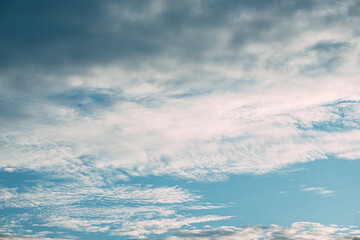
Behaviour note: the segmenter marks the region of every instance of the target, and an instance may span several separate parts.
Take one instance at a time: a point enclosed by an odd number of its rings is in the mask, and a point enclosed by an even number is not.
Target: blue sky
[[[173,240],[196,239],[360,239],[360,190],[358,185],[360,164],[360,5],[358,1],[176,1],[28,1],[17,0],[0,2],[0,239],[154,239]]]

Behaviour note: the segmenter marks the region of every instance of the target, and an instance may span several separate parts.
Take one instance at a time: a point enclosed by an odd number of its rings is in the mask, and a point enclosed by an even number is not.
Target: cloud
[[[26,239],[33,240],[63,240],[59,238],[48,238],[33,236],[30,235],[26,236],[21,236],[9,234],[1,234],[0,232],[0,239],[3,240],[22,240]]]
[[[156,204],[172,204],[196,201],[200,198],[200,196],[194,195],[189,192],[178,187],[160,187],[154,188],[151,186],[142,187],[137,185],[129,185],[116,187],[98,186],[86,186],[82,183],[78,184],[68,184],[64,185],[60,184],[50,184],[47,186],[38,185],[38,186],[23,190],[23,192],[19,192],[16,188],[0,188],[2,195],[0,204],[0,208],[7,208],[11,207],[20,208],[33,207],[51,205],[65,205],[83,201],[87,199],[106,199],[106,201],[114,201],[131,202],[145,204],[149,203]]]
[[[334,191],[326,189],[327,188],[321,187],[306,187],[308,188],[305,188],[301,191],[306,191],[313,192],[320,195],[327,196],[332,196],[334,195]]]
[[[20,65],[26,66],[55,68],[64,65],[74,65],[78,66],[119,61],[129,66],[133,64],[138,65],[140,59],[151,61],[151,58],[163,55],[176,55],[181,58],[191,58],[202,59],[208,55],[210,49],[228,50],[254,40],[261,38],[268,40],[275,40],[292,36],[292,34],[284,35],[277,31],[269,32],[264,30],[280,23],[280,19],[269,15],[275,13],[280,14],[287,18],[292,20],[292,14],[306,10],[314,10],[327,4],[307,2],[301,5],[290,2],[279,4],[274,1],[250,3],[227,1],[220,6],[214,0],[206,3],[200,1],[196,2],[186,1],[175,4],[164,1],[155,1],[150,3],[106,1],[101,4],[95,1],[74,3],[70,1],[60,4],[37,1],[32,4],[23,3],[2,3],[2,14],[4,23],[0,26],[3,34],[1,51],[6,55],[1,58],[2,65],[16,67]],[[229,43],[220,41],[229,33]],[[260,12],[264,14],[254,18],[253,12]],[[291,30],[290,25],[284,24],[284,30]],[[20,18],[12,19],[12,14],[17,14]],[[5,46],[12,47],[7,50]]]
[[[222,85],[242,88],[243,84],[236,84],[233,80],[240,83],[242,79],[253,79],[253,73],[259,69],[263,71],[272,70],[290,72],[299,68],[302,72],[321,73],[336,69],[346,63],[347,56],[346,52],[356,46],[356,27],[359,22],[357,2],[302,1],[301,4],[289,1],[280,3],[276,1],[257,1],[253,3],[228,1],[220,5],[215,1],[184,1],[175,4],[160,0],[147,3],[142,2],[92,1],[74,3],[68,0],[62,4],[37,2],[30,4],[20,1],[16,3],[2,3],[1,41],[0,45],[3,87],[20,90],[36,90],[38,95],[45,88],[52,91],[69,87],[76,82],[82,82],[87,86],[91,84],[87,79],[70,79],[65,76],[88,76],[87,71],[113,65],[132,72],[141,72],[150,68],[155,75],[180,68],[178,72],[183,72],[181,79],[173,79],[166,84],[172,85],[208,85],[213,72],[228,72],[227,76],[216,75],[217,88]],[[123,79],[116,77],[117,84],[123,85]]]
[[[255,226],[235,227],[225,226],[216,228],[181,230],[174,231],[175,236],[163,238],[162,239],[172,240],[181,239],[250,239],[281,239],[285,240],[296,239],[344,239],[357,239],[358,235],[349,233],[353,231],[351,228],[334,225],[326,226],[318,223],[306,222],[297,222],[288,227],[284,227],[276,225],[264,226]]]
[[[279,170],[291,164],[325,159],[329,156],[352,160],[360,158],[359,109],[360,96],[359,71],[359,41],[360,9],[358,1],[224,1],[220,4],[215,1],[193,1],[171,2],[159,0],[150,2],[134,1],[62,1],[62,3],[38,1],[19,1],[0,2],[0,170],[13,174],[28,170],[51,176],[50,182],[23,188],[1,187],[0,205],[4,208],[42,208],[42,215],[38,217],[40,226],[60,226],[78,231],[93,232],[97,231],[138,236],[150,233],[162,233],[173,227],[179,227],[197,222],[225,219],[229,216],[186,216],[179,213],[179,209],[219,207],[202,203],[200,196],[180,187],[139,186],[128,183],[133,177],[156,176],[168,176],[206,182],[227,180],[230,174],[260,174]],[[114,208],[108,206],[88,207],[74,205],[87,199],[114,203],[119,201],[142,206]],[[316,187],[308,191],[328,195],[330,190]],[[7,222],[8,229],[20,228]],[[59,180],[61,184],[50,183],[53,179]],[[114,213],[126,216],[120,220]],[[142,224],[140,228],[134,225],[135,221]],[[64,181],[74,181],[64,186]],[[88,219],[87,213],[96,219]]]
[[[223,226],[215,228],[208,226],[202,229],[186,229],[172,230],[172,236],[161,238],[162,240],[199,239],[250,239],[254,240],[259,239],[281,239],[285,240],[296,239],[326,239],[337,240],[344,239],[355,240],[360,237],[357,232],[359,230],[352,227],[345,227],[337,225],[323,225],[318,223],[308,222],[294,222],[290,227],[285,227],[276,225],[264,226],[247,226],[241,227]],[[56,239],[54,238],[47,238],[27,236],[18,236],[7,234],[0,234],[1,239],[35,239]],[[141,227],[147,224],[149,226],[167,225],[168,226],[173,224],[177,225],[176,221],[169,219],[171,220],[167,223],[160,221],[140,223]],[[136,231],[131,231],[129,235],[134,237],[130,239],[147,239],[140,236],[144,233],[148,232],[140,227]],[[210,221],[215,218],[207,216],[202,219],[189,219],[185,224],[191,222],[202,221],[206,219]],[[116,231],[112,234],[121,236],[126,232],[118,232]]]
[[[328,100],[319,103],[292,100],[286,101],[274,99],[274,95],[264,95],[262,100],[251,100],[236,94],[213,94],[215,95],[198,96],[187,99],[170,99],[158,106],[149,107],[137,102],[121,101],[114,103],[111,107],[99,110],[93,115],[79,113],[71,107],[52,105],[40,111],[48,116],[43,119],[44,124],[29,122],[7,128],[2,137],[4,144],[1,154],[2,158],[1,168],[30,169],[57,172],[61,175],[85,177],[87,172],[93,174],[92,181],[99,172],[108,172],[114,168],[125,172],[127,176],[161,175],[165,174],[204,181],[223,180],[228,173],[260,173],[277,170],[292,163],[310,161],[324,158],[328,155],[336,155],[340,157],[352,159],[358,158],[359,139],[358,128],[359,124],[355,116],[358,102],[348,104],[344,102],[328,104]],[[284,95],[282,97],[292,98]]]
[[[198,223],[223,220],[231,217],[227,216],[216,216],[208,215],[206,216],[185,218],[181,216],[176,218],[169,218],[150,220],[141,221],[137,222],[130,222],[126,224],[120,229],[112,231],[110,235],[118,235],[122,236],[125,235],[138,237],[145,236],[151,234],[162,234],[167,232],[172,229],[177,229],[186,226],[190,226],[191,224]]]
[[[230,216],[209,215],[201,216],[194,216],[190,213],[183,213],[193,210],[202,210],[226,207],[226,205],[217,205],[206,203],[200,196],[179,187],[154,187],[150,185],[143,186],[126,184],[122,186],[102,185],[87,185],[83,182],[69,183],[49,182],[45,185],[42,181],[34,186],[21,188],[0,188],[0,209],[17,209],[21,211],[26,210],[26,214],[9,214],[5,217],[0,218],[0,222],[2,226],[1,231],[11,233],[25,233],[26,227],[31,221],[31,226],[37,226],[51,228],[58,228],[82,232],[100,232],[113,235],[130,236],[144,236],[150,234],[159,234],[164,233],[171,229],[202,222],[225,220]]]
[[[68,2],[61,4],[36,2],[32,4],[3,3],[4,14],[0,29],[4,33],[0,43],[2,60],[1,81],[2,87],[0,105],[1,134],[0,165],[2,169],[26,169],[57,172],[62,176],[84,176],[81,171],[95,172],[115,168],[124,172],[123,178],[148,175],[167,175],[204,181],[222,181],[227,179],[227,174],[262,173],[277,170],[293,163],[311,161],[332,155],[347,159],[359,159],[359,122],[357,118],[360,95],[358,59],[359,41],[355,26],[359,21],[356,1],[336,3],[337,8],[325,1],[295,3],[271,1],[248,3],[227,1],[220,6],[215,2],[190,1],[174,4],[163,1],[139,3],[105,1],[101,3],[91,1],[83,6],[81,1],[75,4]],[[77,19],[76,24],[69,24],[73,19]],[[22,13],[15,19],[11,16]]]

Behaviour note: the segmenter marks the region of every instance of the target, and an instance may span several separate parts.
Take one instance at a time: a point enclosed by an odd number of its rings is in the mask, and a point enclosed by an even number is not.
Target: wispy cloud
[[[202,222],[223,220],[230,217],[217,215],[196,217],[189,214],[184,215],[179,211],[213,209],[227,207],[223,205],[213,205],[202,201],[200,196],[178,187],[161,187],[130,185],[116,187],[108,186],[84,186],[84,183],[39,185],[23,189],[20,193],[17,188],[1,188],[0,208],[12,208],[29,209],[28,214],[21,217],[15,215],[0,219],[3,226],[3,231],[20,230],[30,221],[35,225],[45,227],[55,227],[85,232],[106,232],[115,235],[142,236],[149,234],[158,234],[166,232],[171,229]],[[17,225],[13,225],[15,218]]]
[[[225,226],[217,228],[182,230],[175,231],[175,236],[163,238],[162,239],[170,240],[185,239],[242,239],[247,240],[254,239],[252,240],[263,239],[282,239],[286,240],[295,239],[312,239],[316,240],[329,239],[335,240],[346,239],[353,240],[360,236],[352,233],[355,230],[348,227],[344,227],[336,225],[330,225],[328,226],[317,223],[307,222],[297,222],[288,227],[284,227],[276,225],[264,226],[255,226],[237,227]]]
[[[16,188],[0,188],[2,195],[0,204],[0,208],[13,207],[20,208],[41,206],[48,205],[64,205],[91,199],[97,199],[103,201],[114,201],[129,202],[147,204],[172,204],[197,201],[200,197],[178,187],[160,187],[154,188],[150,186],[143,187],[138,185],[129,185],[116,187],[98,186],[85,186],[82,184],[68,184],[64,185],[60,184],[44,186],[41,185],[27,189],[19,193]]]
[[[186,218],[182,216],[174,218],[167,218],[152,220],[148,220],[136,222],[130,222],[126,224],[120,229],[112,231],[110,235],[121,235],[119,236],[125,235],[138,237],[141,236],[145,236],[151,234],[162,234],[167,232],[173,229],[178,229],[184,226],[190,226],[191,224],[223,220],[230,218],[229,216],[223,217],[225,216],[216,216],[208,215],[210,216],[192,217]]]
[[[303,188],[302,191],[314,192],[314,193],[325,196],[332,196],[336,193],[334,191],[326,189],[327,188],[321,187],[305,187],[307,188]]]
[[[293,163],[310,161],[324,158],[328,155],[335,155],[343,158],[356,159],[360,142],[356,117],[357,103],[336,103],[325,106],[328,101],[316,103],[294,102],[290,105],[279,100],[271,100],[272,96],[263,95],[263,100],[248,100],[236,94],[218,94],[187,99],[169,100],[159,106],[149,108],[139,103],[119,102],[109,109],[104,110],[92,117],[79,115],[71,109],[52,106],[46,114],[56,114],[61,121],[57,124],[47,125],[36,125],[30,123],[31,129],[23,125],[23,130],[19,132],[12,128],[6,130],[2,137],[4,145],[1,154],[3,168],[44,170],[58,172],[62,175],[85,177],[85,172],[96,174],[99,170],[120,169],[129,176],[123,175],[123,180],[130,176],[159,175],[165,174],[200,180],[222,180],[227,173],[240,173],[249,172],[260,173],[275,170]],[[343,125],[347,131],[341,131]],[[340,113],[339,106],[343,109]]]

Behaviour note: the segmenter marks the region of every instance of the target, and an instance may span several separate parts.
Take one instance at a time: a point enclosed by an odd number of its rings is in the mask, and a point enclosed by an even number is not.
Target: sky
[[[218,239],[342,239],[357,240],[360,236],[360,1],[286,0],[222,1],[208,0],[96,1],[0,0],[0,240],[107,239],[209,240]]]

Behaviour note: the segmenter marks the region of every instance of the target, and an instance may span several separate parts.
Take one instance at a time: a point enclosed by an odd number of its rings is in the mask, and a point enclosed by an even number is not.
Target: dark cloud
[[[37,67],[38,64],[55,65],[63,61],[73,61],[79,58],[85,58],[88,53],[97,49],[84,49],[86,45],[90,46],[94,40],[91,36],[91,29],[100,17],[102,7],[94,1],[79,1],[75,2],[65,1],[61,3],[53,1],[31,1],[21,1],[2,2],[0,27],[1,35],[0,44],[2,55],[0,62],[1,66],[26,65]],[[82,44],[87,39],[87,44]]]
[[[316,1],[224,1],[220,3],[216,1],[191,1],[173,2],[167,1],[155,2],[133,1],[65,1],[58,2],[37,0],[32,2],[17,0],[2,2],[0,17],[0,66],[2,70],[20,67],[35,70],[57,71],[59,67],[70,68],[119,61],[126,65],[136,65],[148,61],[152,61],[154,57],[170,56],[190,61],[203,58],[205,53],[216,47],[220,44],[218,38],[219,31],[228,30],[233,34],[229,48],[239,47],[245,42],[275,40],[282,38],[288,38],[295,34],[297,30],[291,26],[291,19],[295,13],[316,8],[320,3]],[[234,22],[240,12],[247,13],[255,18],[244,19]]]
[[[154,80],[151,84],[165,92],[175,89],[173,96],[181,98],[231,89],[235,91],[259,87],[252,75],[246,76],[247,71],[257,71],[273,69],[281,74],[286,67],[287,61],[298,54],[304,57],[315,55],[316,59],[308,64],[293,67],[303,75],[312,77],[324,74],[331,74],[342,66],[346,54],[354,49],[348,41],[351,37],[342,41],[328,41],[320,40],[304,49],[297,49],[290,53],[271,54],[272,45],[277,45],[280,50],[283,43],[296,42],[296,38],[306,31],[326,29],[330,32],[333,25],[340,25],[356,34],[359,4],[355,2],[293,0],[281,1],[273,0],[237,1],[231,0],[219,1],[126,1],[66,0],[62,2],[41,0],[30,1],[22,0],[0,2],[0,93],[0,118],[7,119],[26,118],[32,110],[29,105],[33,102],[48,101],[84,110],[111,106],[114,100],[113,96],[101,93],[101,88],[112,88],[119,93],[130,86],[153,80],[152,73],[169,73],[167,79],[159,83]],[[95,66],[115,66],[124,71],[143,72],[143,66],[148,67],[150,74],[129,80],[119,77],[102,86],[92,86],[88,90],[91,74],[88,70]],[[268,48],[254,53],[246,52],[246,44],[255,43]],[[150,96],[135,99],[141,103],[150,105],[160,101]],[[222,76],[229,70],[237,71],[243,69],[244,76]],[[82,82],[75,86],[69,81],[68,76],[77,76]],[[212,72],[214,67],[225,67],[218,76]],[[180,68],[183,73],[175,76],[170,73]],[[319,14],[323,8],[329,10]],[[101,79],[93,82],[101,83]]]
[[[334,72],[342,66],[345,60],[344,57],[348,52],[354,50],[354,46],[348,42],[320,41],[306,50],[306,54],[315,56],[315,61],[301,69],[301,72],[306,75],[309,74],[313,75],[314,74],[322,74],[325,72],[329,74]]]
[[[18,118],[23,118],[27,116],[27,115],[24,111],[24,109],[20,103],[15,100],[3,99],[0,96],[0,119],[9,120],[13,121],[14,120]]]
[[[252,54],[245,51],[247,44],[254,43],[266,46],[279,45],[291,41],[310,29],[323,30],[337,24],[356,33],[356,24],[358,4],[348,1],[341,3],[337,1],[279,1],[275,0],[237,1],[229,0],[219,1],[115,1],[111,0],[101,1],[52,1],[38,0],[32,1],[17,0],[0,2],[0,82],[2,89],[7,89],[40,95],[45,92],[51,94],[69,90],[73,86],[68,83],[67,76],[79,75],[86,79],[88,71],[93,67],[116,66],[129,71],[142,72],[144,67],[166,72],[179,68],[189,75],[173,79],[163,84],[171,88],[178,88],[186,84],[191,84],[193,89],[206,87],[210,81],[206,74],[213,75],[205,70],[209,63],[224,66],[234,65],[247,70],[260,68],[261,54]],[[308,66],[302,71],[314,73],[320,67],[322,72],[337,68],[342,61],[338,57],[324,56],[313,66]],[[215,84],[220,87],[236,89],[238,84],[242,89],[246,81],[241,80],[226,82],[227,78],[222,76]],[[267,68],[282,68],[287,60],[270,58]],[[326,8],[335,10],[322,15],[317,13]],[[342,6],[346,11],[339,11]],[[124,81],[119,77],[118,82]],[[344,21],[350,17],[351,21]]]
[[[251,225],[241,228],[230,227],[228,230],[224,229],[203,229],[181,230],[174,230],[174,237],[169,237],[161,238],[158,240],[177,239],[179,240],[184,239],[206,239],[210,240],[219,239],[266,239],[273,240],[271,239],[282,240],[307,239],[313,238],[320,239],[320,238],[324,239],[345,240],[345,239],[352,240],[358,240],[359,238],[349,233],[348,231],[341,228],[334,227],[329,231],[326,226],[306,223],[303,227],[292,226],[288,227],[282,227],[274,225],[270,226],[251,226]]]

